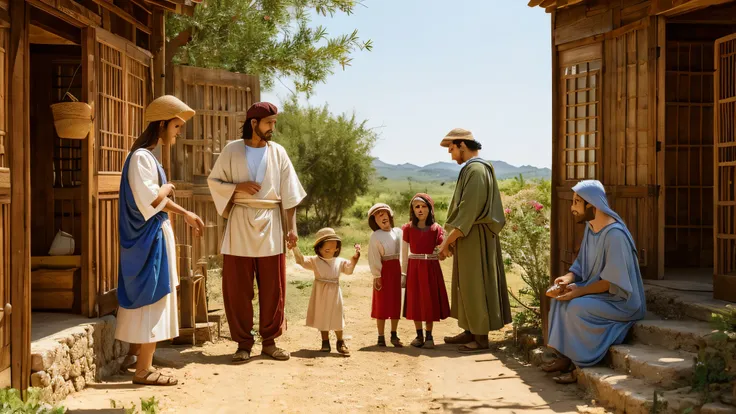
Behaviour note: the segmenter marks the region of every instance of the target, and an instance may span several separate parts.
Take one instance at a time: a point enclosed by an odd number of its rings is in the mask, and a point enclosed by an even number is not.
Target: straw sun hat
[[[316,239],[313,246],[316,247],[320,243],[326,241],[336,241],[340,242],[341,240],[339,236],[335,233],[334,229],[330,228],[324,228],[319,230],[316,234]]]
[[[371,207],[368,212],[368,218],[369,218],[378,212],[382,210],[384,210],[388,212],[390,217],[391,217],[395,216],[391,208],[387,204],[381,203],[377,203]]]
[[[144,120],[147,123],[158,121],[166,121],[174,118],[178,118],[185,122],[187,121],[195,115],[195,111],[188,106],[178,98],[172,95],[164,95],[151,102],[145,109]]]
[[[442,140],[440,144],[443,147],[449,147],[452,142],[456,140],[475,141],[473,134],[469,131],[461,128],[455,128],[446,135]]]

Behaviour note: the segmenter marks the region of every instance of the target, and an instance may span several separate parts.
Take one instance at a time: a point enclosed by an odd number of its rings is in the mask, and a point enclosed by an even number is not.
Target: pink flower
[[[511,209],[510,208],[506,208],[505,210],[504,208],[504,213],[507,215],[511,213]]]
[[[535,210],[538,211],[542,210],[543,209],[543,205],[540,203],[536,203],[534,206]]]

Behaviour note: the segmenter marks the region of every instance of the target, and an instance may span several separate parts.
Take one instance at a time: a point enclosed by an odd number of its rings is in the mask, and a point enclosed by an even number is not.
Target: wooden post
[[[656,273],[653,278],[658,279],[664,279],[665,263],[665,191],[665,140],[666,100],[665,96],[666,88],[666,17],[653,17],[656,29],[654,51],[659,50],[659,56],[655,57],[656,61],[654,78],[655,88],[654,105],[650,108],[655,119],[653,126],[655,130],[655,145],[659,143],[660,149],[656,154],[656,184],[659,185],[658,198],[656,202],[657,209],[656,222]]]
[[[549,266],[550,276],[550,285],[558,275],[558,271],[560,259],[559,254],[559,250],[558,224],[556,219],[559,207],[557,187],[558,183],[558,178],[561,177],[560,167],[558,131],[560,127],[559,122],[559,104],[558,100],[559,86],[559,72],[558,53],[555,43],[555,33],[556,11],[552,11],[551,16],[551,33],[552,69],[551,73],[552,79],[552,146],[551,181],[550,244],[551,249]],[[546,295],[542,295],[541,301],[543,340],[546,346],[548,339],[548,316],[550,303]]]
[[[86,140],[82,141],[82,168],[81,172],[82,190],[82,223],[81,234],[82,240],[81,244],[82,274],[82,313],[90,318],[96,316],[95,308],[97,301],[97,274],[94,261],[96,244],[94,243],[96,210],[95,205],[96,183],[94,172],[95,168],[95,154],[94,150],[97,127],[96,115],[91,131]],[[96,34],[94,28],[85,28],[82,32],[82,99],[93,107],[94,113],[98,113],[96,67]]]
[[[155,7],[151,16],[153,28],[151,35],[151,50],[153,53],[153,63],[152,71],[154,92],[153,96],[156,98],[164,95],[166,83],[165,74],[166,59],[165,46],[165,12],[162,8]],[[166,175],[169,180],[173,180],[171,173],[171,147],[167,144],[162,145],[161,158],[162,164]]]
[[[9,157],[11,174],[10,239],[11,306],[12,304],[11,325],[12,336],[11,343],[11,381],[14,388],[25,390],[29,387],[31,362],[30,347],[31,343],[30,258],[30,144],[29,105],[28,98],[30,94],[29,67],[29,10],[24,0],[10,0],[11,29],[8,59],[9,77]]]

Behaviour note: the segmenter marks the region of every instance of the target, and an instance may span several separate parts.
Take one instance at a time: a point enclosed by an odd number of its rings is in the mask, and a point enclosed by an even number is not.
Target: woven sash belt
[[[409,259],[426,260],[439,260],[439,256],[436,254],[409,254],[408,257]]]
[[[315,279],[315,281],[326,283],[339,284],[339,280],[321,279]]]
[[[390,255],[386,255],[381,258],[382,262],[384,262],[393,260],[397,260],[401,257],[400,256],[399,254],[394,254]]]

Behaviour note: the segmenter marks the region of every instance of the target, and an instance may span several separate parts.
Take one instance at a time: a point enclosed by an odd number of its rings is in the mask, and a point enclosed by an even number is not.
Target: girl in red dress
[[[371,207],[368,213],[369,226],[373,231],[370,240],[368,257],[370,269],[373,276],[373,291],[371,317],[376,319],[378,332],[378,346],[385,347],[386,343],[384,334],[386,318],[391,320],[391,344],[395,347],[404,347],[397,334],[397,328],[401,315],[401,300],[402,278],[400,256],[402,237],[401,229],[394,227],[393,210],[387,205],[380,202]]]
[[[443,243],[444,232],[441,226],[436,223],[434,217],[434,202],[428,194],[418,193],[413,197],[410,208],[410,222],[402,226],[403,238],[401,258],[402,262],[402,271],[406,273],[406,294],[404,306],[404,316],[408,319],[414,321],[417,337],[411,342],[412,346],[428,349],[434,348],[432,333],[433,322],[442,320],[450,316],[450,307],[443,276],[438,257],[437,247]],[[422,322],[426,323],[425,336],[422,331]]]

